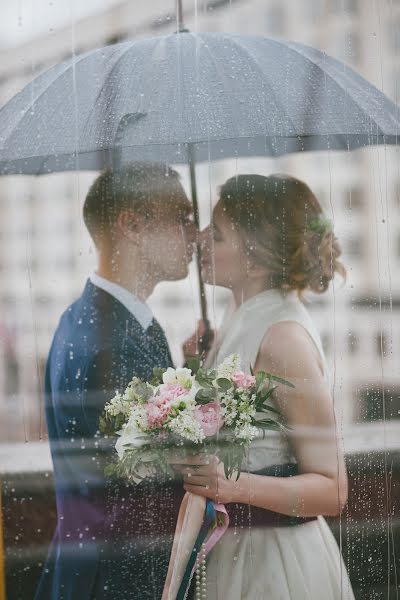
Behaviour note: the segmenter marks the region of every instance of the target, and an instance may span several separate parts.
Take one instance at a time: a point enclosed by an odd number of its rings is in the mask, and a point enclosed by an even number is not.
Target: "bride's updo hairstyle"
[[[268,272],[268,285],[274,288],[297,291],[301,295],[306,289],[320,294],[325,292],[337,272],[345,279],[346,273],[345,268],[338,258],[341,254],[341,249],[330,224],[324,215],[319,202],[311,190],[304,182],[287,175],[275,174],[267,177],[259,175],[240,175],[229,179],[220,187],[220,201],[225,213],[242,236],[246,252],[257,264],[265,267]]]

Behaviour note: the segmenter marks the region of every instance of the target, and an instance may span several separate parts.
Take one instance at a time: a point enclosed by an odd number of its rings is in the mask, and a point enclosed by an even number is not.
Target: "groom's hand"
[[[197,455],[183,460],[178,464],[172,465],[174,469],[178,471],[183,475],[184,485],[184,489],[189,492],[206,497],[216,502],[225,504],[236,501],[236,493],[238,486],[235,476],[230,479],[225,478],[224,468],[222,462],[214,455],[208,455],[206,458],[201,455]]]

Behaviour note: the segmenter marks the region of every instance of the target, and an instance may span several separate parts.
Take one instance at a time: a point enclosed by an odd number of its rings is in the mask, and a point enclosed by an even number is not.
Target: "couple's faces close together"
[[[196,242],[200,244],[202,274],[203,280],[207,283],[232,289],[242,285],[251,271],[251,263],[246,255],[243,238],[226,213],[220,200],[215,207],[210,225],[199,233],[193,223],[193,209],[182,187],[174,193],[173,197],[163,199],[154,205],[147,218],[141,218],[139,240],[142,268],[159,280],[166,281],[180,280],[187,276],[189,265],[193,258]]]
[[[210,225],[199,233],[196,229],[193,220],[193,210],[182,189],[182,194],[173,201],[163,203],[157,218],[150,219],[143,238],[143,249],[145,254],[152,257],[153,266],[162,280],[178,280],[187,276],[189,266],[194,254],[196,242],[198,242],[201,250],[201,263],[203,280],[207,283],[217,285],[231,289],[243,285],[244,280],[249,276],[249,261],[246,256],[242,237],[226,214],[220,201],[215,207]]]

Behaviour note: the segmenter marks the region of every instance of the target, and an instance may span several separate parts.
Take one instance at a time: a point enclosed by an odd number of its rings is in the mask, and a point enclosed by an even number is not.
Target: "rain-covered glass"
[[[395,0],[197,0],[137,2],[125,0],[2,1],[0,18],[0,600],[126,599],[292,600],[393,600],[399,598],[400,496],[400,181],[398,139],[400,128],[400,3]]]

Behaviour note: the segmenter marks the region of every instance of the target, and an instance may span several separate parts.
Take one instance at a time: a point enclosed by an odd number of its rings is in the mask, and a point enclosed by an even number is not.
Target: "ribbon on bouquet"
[[[229,522],[228,514],[224,505],[216,503],[202,496],[186,492],[181,504],[178,516],[167,575],[163,593],[162,600],[185,600],[187,595],[191,580],[195,571],[198,556],[204,544],[205,556],[209,553],[228,528]]]
[[[195,569],[198,555],[205,542],[205,554],[208,554],[223,535],[229,526],[229,517],[224,505],[215,503],[205,497],[186,492],[180,507],[174,537],[167,576],[163,591],[162,600],[186,600],[189,587]],[[316,516],[307,517],[291,516],[252,506],[250,510],[243,511],[243,504],[230,504],[229,509],[231,520],[247,528],[252,526],[267,527],[281,527],[296,526],[315,520]],[[285,463],[272,465],[256,471],[251,472],[256,475],[279,477],[291,477],[298,474],[298,465],[294,463]]]

